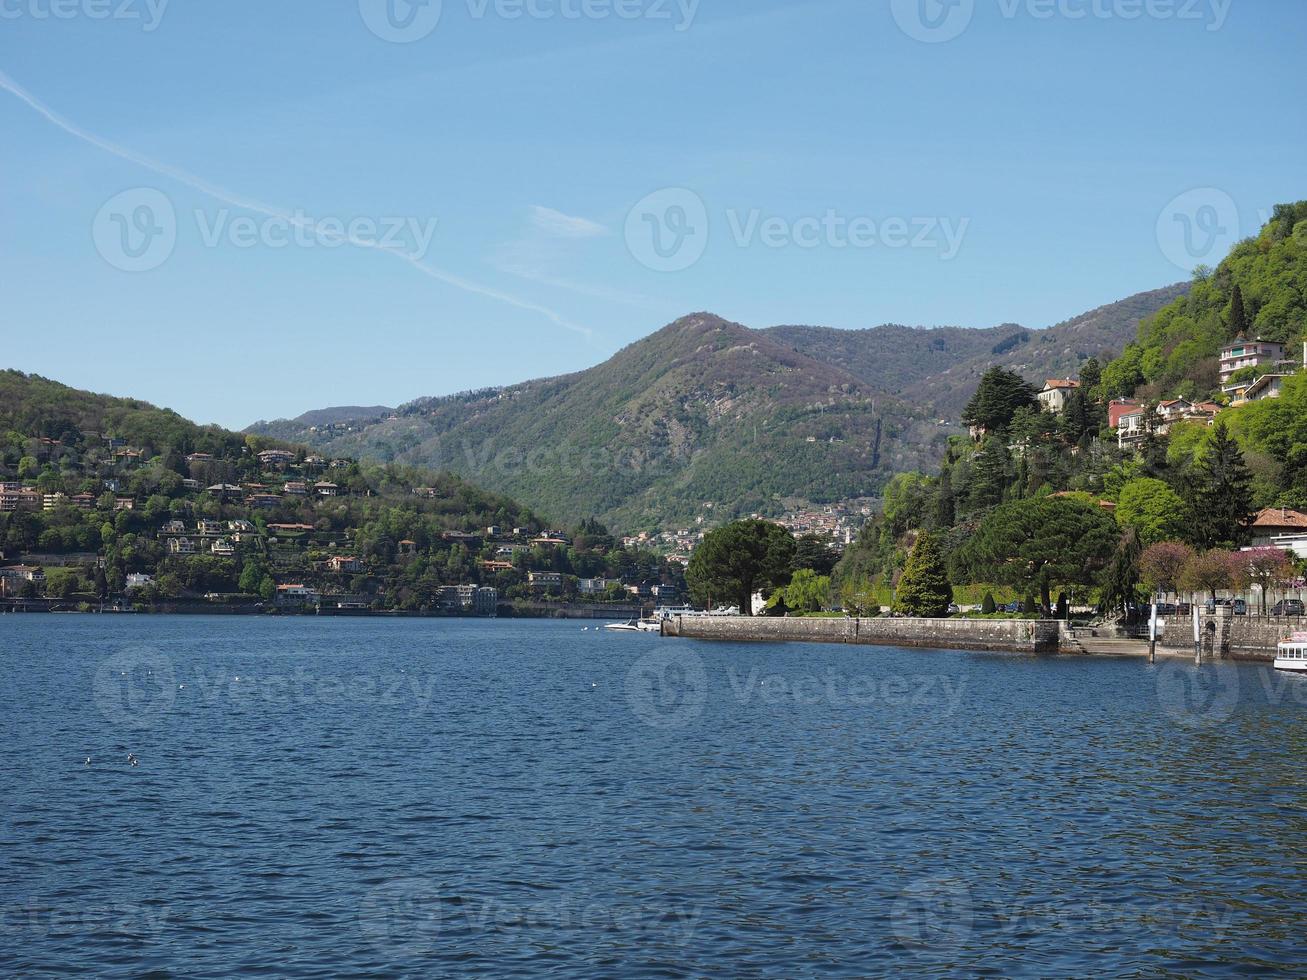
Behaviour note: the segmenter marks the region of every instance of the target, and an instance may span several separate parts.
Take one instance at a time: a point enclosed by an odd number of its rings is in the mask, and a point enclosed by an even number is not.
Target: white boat
[[[635,619],[622,623],[614,623],[605,625],[604,629],[611,631],[628,632],[644,632],[661,633],[661,621],[642,619]]]
[[[1288,638],[1280,642],[1277,646],[1277,653],[1274,665],[1275,669],[1280,669],[1301,672],[1307,672],[1307,632],[1296,632]]]

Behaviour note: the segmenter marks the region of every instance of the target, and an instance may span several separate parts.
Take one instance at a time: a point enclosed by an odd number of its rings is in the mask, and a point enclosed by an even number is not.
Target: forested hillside
[[[503,388],[416,400],[385,419],[336,410],[251,427],[248,431],[309,442],[329,452],[445,468],[572,521],[591,514],[627,531],[684,526],[701,517],[715,522],[749,513],[777,514],[785,498],[827,503],[878,494],[893,473],[930,468],[957,427],[958,414],[987,367],[1010,364],[1035,379],[1073,374],[1090,355],[1115,353],[1137,328],[1138,319],[1179,295],[1185,287],[1168,287],[1101,308],[1043,332],[1010,325],[981,330],[887,326],[857,332],[793,326],[754,331],[706,313],[684,318],[584,372]]]
[[[132,581],[131,600],[149,602],[221,595],[226,601],[282,603],[284,593],[386,608],[462,610],[468,587],[491,587],[505,600],[575,596],[579,577],[611,578],[616,597],[625,596],[624,582],[646,587],[679,582],[681,572],[647,551],[622,548],[600,523],[585,520],[575,531],[559,531],[508,497],[482,490],[455,476],[396,464],[361,463],[345,457],[319,457],[303,446],[193,424],[175,413],[146,403],[80,391],[40,377],[5,370],[0,378],[0,592],[100,600],[123,595]]]
[[[740,513],[773,511],[781,497],[802,497],[820,501],[875,495],[895,470],[920,466],[943,443],[939,428],[895,396],[874,391],[845,370],[801,354],[761,333],[705,313],[685,318],[628,347],[603,364],[577,374],[444,398],[423,399],[400,408],[397,417],[351,432],[307,432],[280,424],[253,426],[252,432],[298,433],[333,451],[446,468],[571,520],[590,514],[627,530],[654,528],[703,516],[715,521]]]
[[[1307,509],[1307,374],[1300,359],[1307,323],[1307,203],[1280,206],[1258,236],[1239,244],[1216,270],[1198,269],[1192,291],[1141,322],[1136,340],[1105,367],[1094,358],[1081,364],[1076,387],[1060,411],[1041,410],[1034,387],[1018,373],[998,367],[988,370],[962,417],[984,431],[981,439],[952,438],[937,473],[898,474],[886,489],[884,513],[868,525],[858,543],[847,551],[835,575],[848,603],[873,594],[886,602],[923,534],[955,583],[989,583],[1013,588],[1047,612],[1059,592],[1069,601],[1096,601],[1107,609],[1126,609],[1148,590],[1202,594],[1257,585],[1268,591],[1299,573],[1284,552],[1274,548],[1238,551],[1252,540],[1254,516],[1262,509]],[[1244,369],[1243,387],[1217,383],[1219,349],[1242,333],[1287,344],[1289,360]],[[1138,436],[1121,446],[1108,422],[1108,402],[1134,395],[1132,410],[1143,419]],[[1279,384],[1258,397],[1241,394],[1258,375],[1273,375]],[[1178,397],[1204,401],[1186,409]]]

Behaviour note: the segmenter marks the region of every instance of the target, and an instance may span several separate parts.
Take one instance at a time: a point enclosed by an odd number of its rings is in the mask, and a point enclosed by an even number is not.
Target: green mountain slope
[[[821,503],[877,493],[893,473],[933,467],[948,436],[959,431],[956,420],[984,371],[994,364],[1009,365],[1037,380],[1076,372],[1083,359],[1117,350],[1134,334],[1139,318],[1158,309],[1188,288],[1181,285],[1138,295],[1037,333],[1012,324],[981,330],[888,326],[859,331],[790,326],[755,331],[705,313],[684,318],[584,372],[512,386],[415,401],[386,418],[359,418],[346,409],[310,413],[295,421],[258,423],[247,431],[314,444],[327,452],[445,468],[570,522],[594,515],[619,528],[635,530],[779,509],[784,497]]]
[[[942,435],[899,399],[875,391],[843,369],[801,354],[761,333],[705,313],[687,317],[626,348],[601,365],[576,374],[477,393],[414,402],[400,409],[398,417],[344,435],[308,432],[283,423],[255,426],[252,431],[304,437],[331,450],[450,469],[480,484],[517,496],[552,514],[573,521],[592,514],[620,527],[636,528],[775,509],[779,497],[799,496],[820,501],[875,494],[894,470],[915,466],[937,450]]]
[[[1141,323],[1136,340],[1104,372],[1110,395],[1137,393],[1143,398],[1203,396],[1217,387],[1219,349],[1242,329],[1250,335],[1287,344],[1293,357],[1294,347],[1307,338],[1307,201],[1276,206],[1270,219],[1257,236],[1238,243],[1215,270],[1199,270],[1190,292]],[[1235,288],[1239,290],[1242,319],[1235,309]]]
[[[186,478],[205,485],[267,480],[256,453],[265,449],[285,448],[301,460],[311,449],[288,441],[195,424],[172,411],[142,401],[78,390],[49,379],[12,370],[0,370],[0,474],[8,482],[21,477],[41,491],[102,495],[106,478],[118,481],[122,491],[143,500],[152,495],[181,499],[198,496],[181,485]],[[420,485],[435,490],[426,509],[445,515],[448,528],[478,527],[485,521],[539,525],[531,513],[505,497],[483,491],[451,475],[341,461],[347,465],[319,469],[348,492],[371,498],[393,498],[413,510],[413,487]],[[301,520],[316,515],[313,499],[284,497],[277,508],[262,512],[268,520]],[[187,460],[193,453],[207,458]]]

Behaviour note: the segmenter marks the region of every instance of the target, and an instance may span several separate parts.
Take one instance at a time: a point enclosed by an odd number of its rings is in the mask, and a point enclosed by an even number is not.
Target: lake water
[[[1307,879],[1307,680],[1252,666],[1209,668],[1121,659],[1043,658],[865,647],[713,644],[584,630],[575,622],[8,615],[0,618],[4,812],[0,836],[0,974],[362,976],[439,975],[640,977],[922,974],[1222,976],[1304,971],[1303,896]]]

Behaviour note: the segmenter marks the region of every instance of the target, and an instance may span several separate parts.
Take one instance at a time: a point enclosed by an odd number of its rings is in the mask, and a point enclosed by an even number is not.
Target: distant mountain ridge
[[[617,528],[635,530],[779,509],[781,500],[796,498],[819,503],[876,494],[894,472],[933,467],[948,436],[961,431],[955,421],[986,367],[1002,363],[1038,380],[1073,373],[1089,355],[1112,355],[1134,336],[1140,319],[1184,293],[1188,285],[1175,285],[1110,304],[1040,332],[1009,324],[978,330],[956,327],[922,329],[893,325],[855,331],[793,325],[755,330],[705,312],[688,316],[623,349],[602,364],[572,374],[505,387],[415,400],[389,414],[384,409],[367,419],[356,409],[327,409],[292,420],[257,424],[246,431],[312,444],[327,452],[441,467],[571,522],[594,515]]]
[[[985,371],[999,365],[1018,371],[1037,384],[1049,378],[1073,376],[1082,362],[1092,356],[1111,358],[1136,337],[1140,321],[1189,292],[1190,284],[1185,282],[1140,293],[1073,317],[1045,330],[1030,330],[1014,323],[981,329],[954,327],[916,328],[890,324],[863,330],[843,330],[820,327],[780,326],[764,331],[811,357],[844,367],[865,382],[883,390],[901,391],[908,386],[916,387],[912,403],[935,416],[957,418]]]

